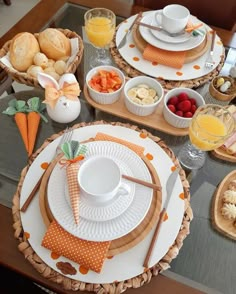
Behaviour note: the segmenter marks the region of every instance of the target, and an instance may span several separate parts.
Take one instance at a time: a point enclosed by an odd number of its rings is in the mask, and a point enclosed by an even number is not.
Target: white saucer
[[[61,226],[67,231],[73,235],[82,239],[93,241],[106,241],[119,238],[127,234],[140,224],[146,215],[150,207],[152,199],[153,193],[152,189],[139,185],[135,185],[135,191],[133,199],[127,209],[122,214],[115,218],[105,221],[93,221],[80,217],[78,226],[75,224],[73,214],[70,206],[65,196],[66,171],[58,164],[57,164],[52,172],[48,182],[48,203],[51,211],[54,217]],[[140,157],[135,152],[121,144],[105,141],[97,141],[84,144],[89,148],[85,156],[88,158],[95,155],[103,155],[120,161],[129,167],[133,174],[133,176],[147,181],[152,181],[150,173],[146,165]]]
[[[99,206],[88,201],[82,197],[80,197],[79,210],[79,216],[90,221],[105,221],[113,219],[117,217],[123,213],[130,205],[133,200],[135,192],[135,184],[129,181],[122,179],[122,181],[129,185],[130,189],[130,193],[123,195],[117,193],[114,198],[106,202],[99,205]],[[127,175],[134,176],[131,170],[125,163],[120,160],[113,158],[113,159],[119,166],[122,173]],[[65,194],[68,205],[70,206],[70,200],[68,190],[68,185],[66,180],[65,185]]]
[[[143,26],[139,26],[139,30],[141,35],[146,42],[154,46],[155,47],[165,50],[174,51],[183,51],[192,49],[198,46],[204,41],[205,37],[205,35],[199,35],[195,37],[193,37],[193,36],[186,41],[181,43],[172,43],[164,42],[155,36],[154,36],[152,31],[148,28]],[[151,25],[154,18],[155,10],[153,13],[153,11],[148,13],[142,18],[142,22]],[[198,19],[190,15],[190,19],[192,23],[196,23]]]
[[[158,39],[164,42],[176,44],[174,43],[182,43],[187,41],[192,37],[194,37],[191,34],[184,31],[182,31],[182,33],[176,36],[171,36],[163,30],[158,31],[156,30],[150,29],[151,33]],[[161,23],[157,21],[155,17],[153,17],[151,23],[152,26],[161,26]]]

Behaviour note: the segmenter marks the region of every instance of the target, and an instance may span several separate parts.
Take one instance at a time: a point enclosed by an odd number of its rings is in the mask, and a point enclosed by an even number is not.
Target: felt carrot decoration
[[[28,131],[27,120],[27,116],[26,112],[27,108],[26,102],[22,100],[13,99],[11,100],[10,100],[8,104],[8,108],[4,111],[1,113],[6,114],[12,116],[14,116],[14,119],[19,130],[25,146],[25,147],[28,152]]]
[[[78,224],[79,220],[79,199],[80,191],[78,182],[77,178],[77,174],[79,169],[79,161],[83,160],[84,159],[87,148],[85,145],[80,145],[79,141],[72,141],[62,144],[61,149],[64,154],[66,158],[61,160],[60,163],[65,166],[69,193],[71,206],[73,213],[74,219],[76,224]]]
[[[19,130],[25,146],[27,152],[29,157],[31,155],[34,147],[40,119],[41,118],[46,122],[48,121],[42,113],[45,108],[45,104],[42,104],[39,97],[33,97],[26,102],[22,100],[13,99],[9,101],[7,109],[1,113],[13,116]]]
[[[45,104],[42,104],[39,97],[32,97],[34,98],[30,98],[27,102],[28,106],[27,112],[28,112],[27,118],[28,128],[28,156],[31,156],[32,153],[35,145],[37,135],[40,122],[40,118],[42,118],[46,123],[47,121],[46,117],[42,114],[42,111],[46,108]]]

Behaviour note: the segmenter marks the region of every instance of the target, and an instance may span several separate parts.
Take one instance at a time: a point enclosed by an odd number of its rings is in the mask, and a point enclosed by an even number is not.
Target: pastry
[[[58,60],[65,57],[66,56],[70,56],[71,54],[71,46],[69,38],[66,37],[62,32],[57,29],[52,28],[48,28],[43,31],[39,33],[38,40],[40,46],[41,52],[45,54],[49,59]]]
[[[222,206],[221,212],[224,217],[225,218],[229,220],[232,220],[236,218],[236,206],[234,204],[228,203],[224,203],[223,208]]]
[[[236,191],[236,179],[234,180],[232,180],[229,184],[228,189],[234,191]]]
[[[223,195],[223,202],[226,203],[236,204],[236,191],[228,190],[226,190]]]
[[[9,55],[10,61],[13,67],[18,71],[22,72],[26,72],[29,67],[33,64],[33,59],[36,53],[40,52],[40,48],[37,40],[33,34],[27,32],[23,32],[18,34],[12,39],[9,50]]]

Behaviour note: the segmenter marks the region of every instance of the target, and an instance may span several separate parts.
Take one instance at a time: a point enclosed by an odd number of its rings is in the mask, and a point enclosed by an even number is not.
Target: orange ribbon
[[[62,166],[62,167],[66,167],[70,165],[71,164],[75,163],[84,159],[84,155],[78,155],[78,156],[72,159],[61,159],[59,162],[59,164],[63,165]]]
[[[54,108],[59,98],[59,97],[64,96],[71,100],[76,100],[78,96],[79,96],[81,91],[78,83],[77,82],[73,83],[69,83],[65,82],[64,83],[61,89],[59,90],[49,85],[45,87],[45,99],[43,102],[50,105],[52,109],[53,108]]]

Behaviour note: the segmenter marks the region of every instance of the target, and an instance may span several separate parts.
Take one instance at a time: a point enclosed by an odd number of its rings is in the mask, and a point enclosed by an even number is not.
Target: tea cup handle
[[[121,183],[121,184],[118,190],[118,194],[122,195],[126,195],[130,193],[131,189],[129,185],[125,183]]]
[[[162,24],[162,20],[163,12],[161,9],[161,11],[157,11],[155,15],[156,22],[160,25]]]

